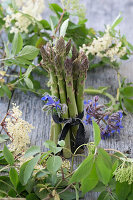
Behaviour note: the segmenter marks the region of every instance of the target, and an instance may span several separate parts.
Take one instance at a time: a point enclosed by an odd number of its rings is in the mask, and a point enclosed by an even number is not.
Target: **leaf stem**
[[[59,194],[63,193],[64,192],[69,189],[72,185],[71,183],[70,185],[68,185],[65,189],[58,193]]]
[[[117,89],[117,96],[116,97],[117,101],[119,101],[120,93],[121,84],[120,79],[120,74],[117,70],[117,78],[119,87]]]
[[[73,155],[72,153],[72,158],[71,171],[72,173],[73,169],[74,157],[77,151],[83,146],[88,146],[88,144],[84,144],[80,145],[75,151]]]
[[[59,20],[58,24],[56,28],[55,33],[56,34],[59,29],[61,25],[62,20],[65,13],[66,9],[63,9],[63,12]]]
[[[11,58],[6,58],[0,59],[0,62],[6,61],[7,60],[14,59],[14,57],[9,57]]]

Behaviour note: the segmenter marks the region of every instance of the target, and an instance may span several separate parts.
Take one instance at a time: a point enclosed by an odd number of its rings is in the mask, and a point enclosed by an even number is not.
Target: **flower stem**
[[[120,79],[120,74],[117,70],[117,78],[119,87],[117,89],[117,98],[116,96],[117,101],[119,101],[120,93],[121,84]]]
[[[127,158],[123,153],[118,150],[114,149],[103,149],[106,151],[112,151],[116,152],[120,154],[124,157]]]
[[[112,95],[108,93],[97,89],[89,88],[84,90],[85,93],[94,95],[98,94],[103,95],[107,97],[111,100],[113,106],[114,105],[116,104],[116,100],[115,99]]]

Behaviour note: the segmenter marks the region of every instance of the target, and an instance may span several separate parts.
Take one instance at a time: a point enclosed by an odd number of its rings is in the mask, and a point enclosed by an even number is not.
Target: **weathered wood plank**
[[[5,115],[7,111],[9,106],[9,102],[10,102],[8,98],[0,98],[0,124]],[[0,133],[1,131],[1,126],[0,128]]]
[[[123,22],[121,24],[121,32],[127,35],[130,42],[133,42],[133,28],[132,24],[133,12],[133,3],[129,0],[124,1],[120,0],[115,1],[115,0],[109,1],[111,0],[92,0],[94,1],[88,0],[89,1],[83,0],[83,3],[85,3],[87,10],[87,16],[88,20],[87,24],[89,27],[93,27],[97,30],[103,30],[105,24],[110,24],[117,15],[121,11],[124,18]],[[20,108],[23,112],[23,118],[34,125],[35,127],[30,136],[32,145],[37,145],[41,146],[44,151],[43,142],[49,138],[50,117],[41,111],[43,104],[40,99],[40,98],[35,96],[35,95],[30,93],[26,94],[20,92],[16,90],[13,95],[11,102],[16,102],[17,105],[20,105]],[[132,145],[133,141],[133,115],[129,114],[130,115],[124,117],[123,121],[124,127],[120,135],[105,141],[101,141],[101,146],[107,148],[114,148],[123,151],[131,150],[131,155],[133,155],[133,149]],[[111,86],[109,91],[113,94],[117,93],[116,92],[117,85],[117,77],[115,71],[106,67],[100,68],[88,73],[88,77],[86,83],[86,87],[93,86],[93,87],[106,86]],[[122,64],[120,72],[123,75],[128,77],[128,81],[133,81],[133,62],[126,63]],[[3,118],[7,110],[9,101],[6,99],[2,99],[0,102],[0,120]],[[93,141],[92,131],[92,127],[86,127],[87,133],[87,137],[89,137],[89,141]],[[97,200],[97,195],[93,193],[88,193],[84,199]],[[77,165],[83,160],[80,157],[75,159],[75,165]],[[103,102],[107,101],[105,98],[101,97],[100,101]],[[44,17],[47,16],[48,10],[44,11]],[[87,99],[93,96],[87,95],[84,97]],[[52,2],[58,2],[56,1],[49,1]],[[11,109],[11,103],[10,106]]]

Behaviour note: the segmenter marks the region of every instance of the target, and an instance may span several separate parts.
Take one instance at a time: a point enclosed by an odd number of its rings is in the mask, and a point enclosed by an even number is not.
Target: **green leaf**
[[[32,82],[30,78],[26,77],[25,79],[24,77],[24,80],[28,88],[33,89],[34,87]]]
[[[45,147],[48,148],[52,147],[56,147],[56,146],[55,142],[51,140],[48,140],[44,142]]]
[[[7,58],[11,57],[9,48],[7,43],[5,42],[4,41],[4,45],[6,56]]]
[[[18,193],[19,194],[25,190],[25,186],[24,186],[19,182],[21,181],[19,181],[16,189]]]
[[[31,64],[26,71],[25,73],[25,77],[29,77],[29,76],[33,69],[33,66]]]
[[[133,193],[132,193],[128,196],[128,200],[133,200]]]
[[[36,58],[39,52],[39,48],[38,50],[37,48],[33,46],[28,45],[24,47],[21,52],[20,51],[17,57],[19,58],[23,58],[28,60],[32,60]]]
[[[18,174],[15,168],[11,168],[9,172],[9,176],[11,181],[15,188],[17,187],[18,181]]]
[[[29,161],[23,164],[20,169],[20,173],[19,178],[22,185],[26,185],[31,176],[35,166],[39,160],[40,158],[40,154],[38,155]]]
[[[76,195],[75,192],[71,192],[68,190],[60,194],[60,198],[64,200],[75,200],[76,199]]]
[[[131,43],[127,42],[129,47],[131,50],[132,52],[133,50],[133,45]]]
[[[77,182],[78,182],[87,177],[90,173],[93,165],[94,159],[94,155],[89,155],[80,165],[76,170],[74,174],[72,176],[70,180],[70,183]],[[87,173],[82,173],[85,172]]]
[[[10,189],[8,193],[8,196],[15,198],[16,197],[16,193],[14,189]]]
[[[123,98],[124,102],[124,106],[126,107],[127,111],[131,112],[132,114],[133,112],[133,99]]]
[[[19,53],[23,46],[23,40],[20,33],[16,33],[14,36],[13,43],[12,42],[12,47],[13,55],[15,55]]]
[[[12,93],[9,89],[7,85],[2,85],[2,88],[5,92],[9,99],[11,98]]]
[[[131,184],[130,186],[127,182],[119,183],[121,182],[117,182],[116,185],[116,195],[117,195],[119,200],[126,200],[127,197],[131,190]]]
[[[5,93],[3,89],[2,88],[1,86],[0,89],[0,97],[3,97]]]
[[[111,27],[113,30],[123,19],[123,17],[121,17],[121,14],[119,14],[112,24]]]
[[[102,148],[99,148],[98,151],[99,156],[100,155],[102,160],[108,169],[109,168],[111,171],[112,169],[112,164],[110,155]]]
[[[62,164],[62,160],[61,157],[57,156],[52,156],[50,157],[49,157],[46,163],[46,164],[48,171],[52,173],[53,174],[55,174],[60,168]]]
[[[9,140],[9,136],[0,134],[0,143],[2,143],[6,141],[8,138]]]
[[[55,36],[55,32],[54,25],[52,18],[52,16],[50,16],[50,23],[52,31],[53,36]]]
[[[44,40],[41,36],[36,42],[35,46],[38,48],[42,48],[40,47],[46,44],[46,40]]]
[[[96,158],[95,165],[96,163],[96,169],[98,177],[101,182],[106,185],[109,183],[111,175],[112,170],[105,165],[107,164],[105,164],[102,156],[100,155],[99,154]]]
[[[10,165],[14,165],[14,159],[13,155],[8,149],[6,145],[4,145],[3,153],[4,157],[6,160]]]
[[[40,171],[36,174],[36,175],[37,178],[41,178],[45,176],[50,174],[51,173],[47,170],[45,169]]]
[[[32,64],[31,61],[28,60],[22,57],[16,57],[15,60],[11,60],[14,62],[17,62],[15,63],[21,66],[26,65],[28,65],[28,66]]]
[[[24,156],[26,158],[31,157],[29,156],[34,156],[35,154],[40,153],[40,147],[38,146],[31,146],[26,152]]]
[[[65,145],[65,141],[63,140],[59,141],[58,140],[58,144],[62,147],[66,146]]]
[[[24,183],[24,172],[27,165],[30,161],[26,161],[28,162],[23,163],[20,169],[19,178],[20,182],[22,185],[26,185],[26,183]]]
[[[40,199],[45,199],[48,196],[49,192],[45,189],[44,190],[40,190],[41,188],[44,188],[44,185],[43,184],[37,184],[34,189],[35,193]],[[45,187],[46,187],[46,186]]]
[[[62,147],[57,147],[55,143],[52,141],[49,140],[44,142],[45,147],[50,149],[54,154],[56,154],[62,150]]]
[[[98,182],[98,183],[94,189],[92,190],[95,192],[102,192],[106,190],[106,186],[101,182]]]
[[[98,177],[96,171],[95,164],[94,164],[91,171],[89,175],[81,181],[81,189],[83,193],[84,194],[90,191],[97,185],[98,181]]]
[[[63,10],[58,4],[52,3],[53,4],[49,4],[49,8],[57,14],[59,12],[61,12],[62,14]]]
[[[44,19],[40,21],[40,22],[45,30],[51,30],[51,27],[47,20]]]
[[[133,97],[133,87],[129,86],[128,87],[122,88],[120,88],[120,92],[123,96],[127,98],[127,97],[131,98],[129,97]]]
[[[36,194],[32,193],[31,193],[26,196],[26,200],[39,200],[39,199]]]
[[[117,160],[116,159],[112,166],[112,178],[113,176],[113,172],[117,169],[119,165],[119,161]]]
[[[36,183],[35,182],[35,178],[33,177],[34,178],[30,178],[27,183],[25,187],[25,190],[29,193],[31,193],[33,190]]]
[[[60,31],[60,37],[64,37],[66,33],[66,31],[68,27],[69,19],[65,20],[61,26]]]
[[[46,160],[52,152],[50,151],[46,151],[48,152],[44,152],[41,156],[40,164],[41,164],[45,161],[43,160]]]
[[[109,194],[107,191],[103,191],[99,196],[97,200],[109,200],[114,200],[112,199],[111,198]]]
[[[94,138],[94,142],[95,146],[99,146],[97,145],[99,144],[101,140],[100,129],[98,125],[94,120],[93,122],[93,128]]]

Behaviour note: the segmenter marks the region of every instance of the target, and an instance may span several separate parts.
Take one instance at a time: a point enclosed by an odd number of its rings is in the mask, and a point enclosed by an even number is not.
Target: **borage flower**
[[[119,133],[120,135],[120,129],[123,128],[122,123],[122,119],[123,115],[121,111],[115,112],[116,113],[111,113],[111,110],[110,112],[106,109],[105,105],[99,105],[98,102],[99,97],[95,96],[93,101],[91,100],[90,99],[87,103],[85,100],[84,104],[87,105],[86,110],[86,115],[85,124],[91,124],[92,126],[92,120],[95,120],[98,125],[99,125],[101,132],[101,138],[104,139],[111,136],[111,135],[115,133]]]
[[[52,114],[55,113],[56,113],[60,116],[62,114],[66,112],[67,106],[65,104],[61,104],[60,102],[61,101],[56,99],[58,98],[54,96],[50,96],[49,94],[46,94],[45,96],[40,99],[42,100],[46,103],[45,104],[43,108],[43,110],[48,112],[49,113],[53,112],[52,113]]]

